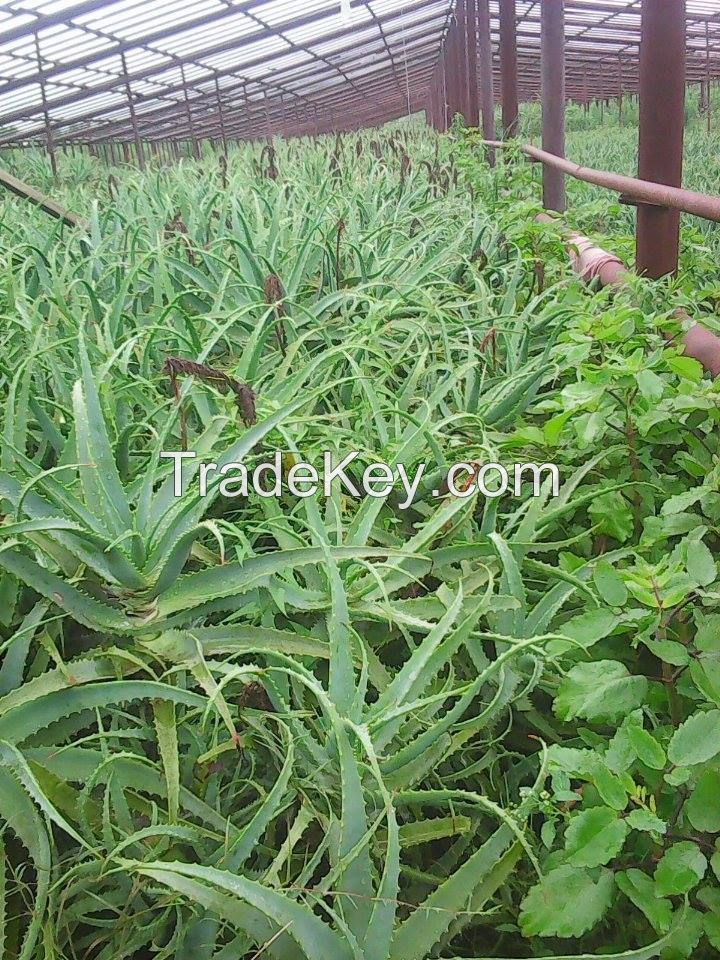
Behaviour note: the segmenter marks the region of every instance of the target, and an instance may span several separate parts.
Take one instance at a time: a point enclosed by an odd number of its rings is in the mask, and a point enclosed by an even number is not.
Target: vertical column
[[[541,61],[542,83],[542,149],[564,158],[565,144],[565,73],[564,34],[564,0],[543,0],[541,7]],[[565,181],[562,172],[544,164],[543,171],[543,203],[546,208],[561,212],[565,211]]]
[[[455,22],[451,21],[446,39],[445,49],[446,53],[446,76],[448,111],[448,127],[451,125],[457,110],[457,68],[456,45],[456,37]]]
[[[218,77],[216,75],[214,80],[216,100],[223,150],[225,157],[227,157],[227,139],[222,106]]]
[[[639,74],[639,125],[638,174],[639,178],[674,186],[681,187],[683,151],[686,41],[685,0],[676,0],[671,4],[658,0],[643,0],[642,11]],[[636,266],[638,271],[654,279],[677,271],[679,240],[679,212],[662,207],[640,204],[637,209]]]
[[[476,0],[465,0],[467,76],[468,81],[467,100],[467,110],[466,121],[469,126],[475,127],[479,126],[478,82],[477,71],[477,15]]]
[[[705,86],[706,129],[709,135],[711,131],[711,116],[712,112],[711,105],[711,80],[710,57],[709,24],[706,19],[705,26],[705,71],[706,75]]]
[[[428,89],[426,104],[426,123],[434,129],[436,129],[435,116],[436,105],[435,102],[436,89],[435,84],[435,72],[433,72]]]
[[[477,0],[480,83],[480,92],[482,115],[482,127],[484,140],[495,140],[493,56],[490,27],[489,0]],[[487,158],[490,165],[494,167],[495,159],[495,151],[488,146],[487,151]]]
[[[53,132],[50,121],[49,112],[47,104],[45,79],[43,69],[38,32],[34,31],[34,36],[36,57],[37,61],[44,121],[45,128],[46,146],[50,161],[53,178],[57,179],[57,166]]]
[[[183,85],[183,91],[189,130],[193,153],[196,159],[200,159],[200,153],[196,137],[193,119],[187,85],[184,64],[181,64],[181,74]]]
[[[270,118],[269,108],[268,103],[268,97],[267,90],[264,90],[264,107],[265,115],[266,137],[268,143],[272,143],[272,136]]]
[[[442,98],[443,108],[441,120],[442,124],[441,128],[444,133],[448,130],[449,122],[449,90],[447,73],[448,73],[446,60],[447,48],[447,43],[446,41],[441,58],[442,76]]]
[[[623,69],[622,54],[618,52],[618,122],[621,127],[623,123],[624,90],[623,81]]]
[[[125,53],[124,50],[121,54],[121,62],[128,104],[128,108],[130,116],[138,165],[141,170],[144,170],[145,164],[143,147],[139,132],[128,72]]]
[[[462,115],[465,125],[469,126],[469,109],[468,96],[469,82],[467,52],[467,5],[466,0],[457,0],[456,8],[457,22],[456,26],[458,59],[457,64],[457,76],[459,97],[458,104],[458,111]]]
[[[502,106],[502,122],[504,139],[511,138],[516,135],[518,126],[518,98],[515,0],[499,0],[500,26],[500,55]]]

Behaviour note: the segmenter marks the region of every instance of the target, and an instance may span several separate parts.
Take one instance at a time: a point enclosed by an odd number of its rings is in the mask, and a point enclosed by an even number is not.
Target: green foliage
[[[325,960],[524,957],[710,958],[720,942],[720,738],[719,484],[717,388],[665,338],[707,267],[703,235],[687,231],[685,272],[671,285],[637,281],[613,298],[584,290],[572,275],[557,229],[535,223],[534,174],[513,159],[491,172],[459,121],[446,139],[407,126],[343,139],[275,143],[278,179],[265,177],[258,144],[233,147],[225,170],[208,146],[202,163],[115,169],[113,185],[99,161],[62,156],[59,197],[89,218],[89,232],[60,230],[3,197],[0,479],[0,942],[5,957]],[[413,503],[332,494],[312,499],[224,498],[216,480],[199,496],[196,461],[184,468],[185,496],[175,499],[165,450],[180,450],[184,437],[202,460],[256,466],[280,448],[285,468],[329,450],[359,450],[358,470],[376,461],[429,468]],[[435,495],[450,464],[458,461],[556,462],[562,475],[559,495],[456,499]],[[189,374],[174,394],[162,370],[168,356],[211,366],[253,388],[258,423],[246,425],[231,395]],[[581,194],[577,225],[613,228],[622,253],[627,212]],[[41,184],[39,156],[15,154],[15,171]],[[282,310],[265,291],[271,274],[282,284]]]

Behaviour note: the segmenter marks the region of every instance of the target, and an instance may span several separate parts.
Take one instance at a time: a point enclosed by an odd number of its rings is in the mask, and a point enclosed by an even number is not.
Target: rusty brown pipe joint
[[[699,361],[705,370],[709,372],[714,380],[720,375],[720,338],[707,328],[694,322],[686,331],[683,340],[684,354]],[[684,310],[679,310],[675,313],[682,319],[690,318]]]
[[[593,244],[591,240],[576,232],[570,232],[564,236],[574,272],[586,283],[597,279],[601,287],[622,285],[631,273],[618,257]],[[720,338],[705,327],[699,324],[692,324],[686,331],[682,341],[685,355],[697,360],[713,378],[720,376]],[[545,223],[557,222],[555,218],[545,213],[540,213],[535,218],[536,222]],[[681,319],[690,319],[685,311],[679,310],[676,315]],[[673,339],[672,335],[666,333],[665,337],[668,341]]]
[[[564,238],[574,272],[587,284],[597,279],[601,287],[617,285],[623,283],[629,271],[619,258],[615,255],[594,244],[591,240],[578,232],[565,232]],[[547,223],[557,222],[555,218],[546,213],[540,213],[535,218],[536,222]]]

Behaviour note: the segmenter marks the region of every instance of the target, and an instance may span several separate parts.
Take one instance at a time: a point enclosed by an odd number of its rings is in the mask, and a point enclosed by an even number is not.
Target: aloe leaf
[[[307,907],[255,881],[213,868],[175,862],[161,863],[148,862],[139,864],[130,862],[126,866],[138,874],[165,885],[210,910],[237,927],[246,931],[253,939],[253,916],[258,914],[271,923],[274,930],[286,931],[296,943],[306,960],[350,960],[355,957],[347,941],[322,921]],[[245,905],[255,908],[252,915],[241,908]]]
[[[81,377],[73,389],[73,401],[78,462],[82,464],[79,470],[87,507],[98,517],[102,519],[110,533],[116,537],[132,529],[133,525],[129,507],[113,455],[94,376],[90,364],[84,338],[79,337]]]
[[[46,569],[18,550],[7,548],[0,551],[0,566],[8,570],[43,596],[57,604],[78,622],[94,629],[110,631],[116,633],[131,632],[138,626],[116,609],[93,599]]]
[[[153,713],[158,745],[167,787],[168,811],[168,818],[171,824],[177,822],[180,798],[180,769],[176,720],[174,703],[169,700],[162,700],[158,699],[153,702]]]
[[[399,925],[394,936],[390,956],[391,960],[424,960],[429,950],[441,940],[457,914],[468,909],[469,904],[473,911],[480,911],[504,882],[522,851],[519,844],[513,842],[512,831],[502,826],[459,868],[421,903],[408,918]],[[502,861],[509,851],[513,851],[507,860]]]
[[[28,926],[24,933],[17,960],[32,960],[36,955],[36,947],[44,920],[47,907],[52,864],[50,845],[46,824],[23,788],[7,768],[0,766],[0,816],[6,822],[28,852],[36,873],[36,882],[33,908]]]
[[[165,699],[203,710],[207,703],[205,699],[196,694],[153,681],[122,680],[95,683],[84,686],[52,691],[41,698],[24,702],[6,712],[0,719],[0,740],[5,739],[14,744],[18,744],[56,721],[82,711],[113,706],[137,700]]]
[[[321,563],[325,556],[323,548],[304,548],[296,550],[279,551],[250,558],[246,561],[218,566],[182,577],[158,601],[158,611],[163,618],[213,599],[245,593],[263,583],[274,575],[309,564]],[[374,556],[385,555],[387,551],[364,548],[339,547],[331,549],[331,555],[337,560],[363,559]]]

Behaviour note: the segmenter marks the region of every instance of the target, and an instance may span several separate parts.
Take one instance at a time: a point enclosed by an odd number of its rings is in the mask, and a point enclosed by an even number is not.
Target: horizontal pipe
[[[593,244],[591,240],[575,232],[568,232],[565,237],[573,270],[584,281],[589,283],[596,279],[601,287],[610,286],[621,286],[626,280],[630,272],[618,257]],[[720,375],[720,337],[702,325],[694,323],[686,332],[683,339],[684,354],[698,361],[714,380]],[[542,212],[535,217],[536,222],[555,223],[560,221]],[[690,319],[688,314],[682,310],[676,312],[680,319]],[[673,339],[668,335],[666,339]]]
[[[16,195],[38,206],[45,212],[57,219],[72,227],[85,226],[84,221],[61,206],[47,196],[41,193],[33,187],[15,177],[5,170],[0,169],[0,186],[10,191]]]
[[[573,178],[624,194],[632,201],[670,208],[698,216],[711,221],[720,222],[720,197],[707,195],[684,189],[585,167],[559,157],[528,144],[519,145],[520,151],[532,159],[560,170]],[[482,141],[487,145],[505,149],[513,145],[498,141]]]

